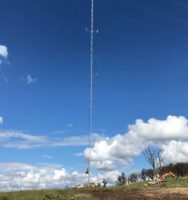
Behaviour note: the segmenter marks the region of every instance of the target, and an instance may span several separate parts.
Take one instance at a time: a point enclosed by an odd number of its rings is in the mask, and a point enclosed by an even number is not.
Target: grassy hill
[[[147,184],[141,183],[132,184],[127,186],[115,187],[105,189],[101,188],[84,188],[80,189],[60,190],[50,190],[28,191],[11,192],[5,193],[0,193],[0,200],[101,200],[141,200],[148,200],[152,199],[163,200],[188,200],[188,178],[180,178],[176,180],[168,180],[165,185],[162,189],[159,185],[147,186]]]

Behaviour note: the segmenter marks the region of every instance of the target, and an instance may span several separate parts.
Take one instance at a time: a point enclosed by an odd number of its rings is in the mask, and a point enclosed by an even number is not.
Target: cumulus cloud
[[[146,148],[150,145],[157,145],[161,147],[163,151],[162,154],[164,158],[171,162],[186,161],[188,157],[188,151],[187,147],[188,137],[188,120],[184,117],[168,116],[166,120],[149,119],[146,123],[142,120],[136,120],[136,123],[128,126],[128,132],[123,135],[119,134],[111,138],[106,137],[99,141],[97,141],[92,149],[87,148],[84,153],[86,158],[90,158],[92,166],[98,168],[96,169],[110,170],[119,164],[127,164],[131,162],[135,156],[139,156],[145,148]],[[180,156],[177,160],[176,158],[178,154]]]
[[[14,190],[18,190],[41,189],[49,189],[56,188],[54,189],[63,188],[66,186],[72,187],[78,185],[82,185],[87,183],[87,175],[84,173],[80,173],[76,171],[69,172],[64,168],[60,165],[30,165],[23,163],[0,163],[0,191],[6,191],[14,189]],[[95,176],[93,174],[91,177],[91,181],[97,183],[101,183],[104,178],[108,181],[109,184],[114,184],[120,172],[116,171],[112,171],[114,172],[110,172],[103,174],[99,174]]]
[[[162,155],[165,161],[170,162],[186,162],[188,157],[188,121],[185,117],[169,116],[165,120],[149,119],[146,123],[142,120],[136,120],[135,124],[129,125],[128,128],[128,132],[124,134],[118,134],[113,137],[106,137],[95,134],[92,135],[92,140],[93,148],[89,149],[88,147],[84,152],[84,155],[87,159],[90,158],[91,164],[94,168],[104,171],[109,172],[116,170],[119,165],[129,164],[133,161],[134,157],[139,156],[142,152],[146,148],[151,145],[154,145],[162,149]],[[88,135],[85,135],[61,138],[48,135],[49,136],[35,135],[29,134],[16,131],[0,131],[0,147],[9,148],[27,149],[32,148],[47,147],[55,147],[78,146],[88,146]],[[83,154],[75,154],[75,156],[80,156]]]
[[[4,120],[3,117],[0,116],[0,125],[2,125]]]
[[[31,75],[27,75],[26,77],[26,81],[27,85],[29,85],[37,81],[37,79],[32,77]]]
[[[56,165],[37,165],[35,166],[22,163],[1,163],[0,166],[0,171],[1,177],[0,188],[2,191],[9,190],[12,188],[15,190],[28,189],[37,189],[42,188],[40,189],[51,188],[56,188],[63,187],[64,184],[68,184],[70,183],[69,176],[66,171],[65,169],[60,166]]]
[[[177,163],[178,162],[188,162],[188,141],[185,142],[181,141],[171,141],[167,144],[163,144],[162,147],[162,157],[165,158],[165,162]]]

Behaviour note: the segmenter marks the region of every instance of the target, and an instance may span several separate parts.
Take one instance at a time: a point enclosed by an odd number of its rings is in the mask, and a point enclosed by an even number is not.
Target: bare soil
[[[101,190],[83,191],[82,194],[86,194],[93,197],[90,199],[106,200],[188,200],[188,188],[179,188],[167,189],[163,188],[165,189],[145,189],[125,190],[109,190],[111,189]]]

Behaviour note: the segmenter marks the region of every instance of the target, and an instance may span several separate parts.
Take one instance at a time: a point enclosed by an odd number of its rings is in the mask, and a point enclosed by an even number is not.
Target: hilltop
[[[0,200],[155,200],[153,199],[160,200],[188,200],[188,177],[185,178],[179,178],[176,180],[168,180],[162,188],[158,185],[148,186],[144,183],[139,183],[133,184],[126,186],[106,188],[83,188],[79,189],[59,190],[50,190],[28,191],[22,191],[14,192],[0,193]]]

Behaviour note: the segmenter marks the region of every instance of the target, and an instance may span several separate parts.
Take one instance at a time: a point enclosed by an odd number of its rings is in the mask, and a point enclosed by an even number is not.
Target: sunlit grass
[[[84,188],[80,189],[60,190],[48,190],[28,191],[10,192],[4,193],[0,193],[0,200],[97,200],[97,198],[91,195],[92,191],[100,191],[101,193],[106,192],[112,192],[125,191],[133,190],[133,194],[135,189],[147,189],[160,188],[160,184],[148,186],[147,183],[141,182],[143,183],[138,183],[122,186],[116,187],[112,187],[107,189],[101,188]],[[188,187],[188,177],[186,178],[171,179],[167,180],[163,186],[163,187],[170,188],[174,188],[178,187],[182,188],[184,187]]]

